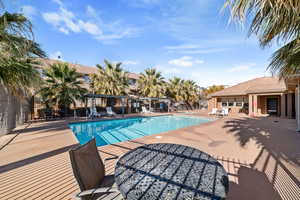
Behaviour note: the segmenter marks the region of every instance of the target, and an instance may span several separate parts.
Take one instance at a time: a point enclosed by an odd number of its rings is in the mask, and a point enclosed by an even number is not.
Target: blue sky
[[[22,12],[31,19],[34,26],[35,39],[47,53],[50,58],[55,58],[59,55],[65,61],[92,66],[103,63],[103,59],[123,62],[123,69],[138,73],[149,67],[154,67],[163,73],[166,78],[176,76],[187,79],[193,79],[201,86],[208,86],[214,84],[232,85],[256,77],[270,75],[265,71],[270,57],[275,48],[260,49],[256,37],[247,38],[247,27],[242,27],[234,23],[229,23],[228,11],[220,12],[224,1],[220,0],[116,0],[112,1],[104,0],[93,1],[85,0],[5,0],[5,5],[7,10]]]

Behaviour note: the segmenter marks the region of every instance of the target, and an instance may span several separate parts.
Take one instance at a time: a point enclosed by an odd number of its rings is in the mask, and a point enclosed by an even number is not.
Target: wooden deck
[[[215,157],[226,169],[230,177],[230,184],[229,199],[285,199],[289,200],[300,199],[300,136],[293,131],[294,121],[281,119],[275,124],[271,118],[260,118],[254,119],[241,117],[233,118],[229,117],[210,123],[160,134],[161,138],[155,135],[98,148],[101,156],[105,163],[107,174],[113,174],[115,163],[121,155],[130,150],[144,144],[158,142],[164,142],[177,143],[192,146],[208,153]],[[23,131],[14,138],[12,142],[3,148],[0,152],[0,199],[70,199],[79,189],[73,175],[69,159],[68,150],[78,144],[67,126],[68,122],[64,121],[34,124]]]

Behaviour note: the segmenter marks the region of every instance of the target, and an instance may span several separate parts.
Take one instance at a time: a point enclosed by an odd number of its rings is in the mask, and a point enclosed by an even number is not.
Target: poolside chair
[[[105,167],[96,147],[96,143],[95,139],[93,139],[85,144],[69,151],[70,158],[73,171],[75,177],[77,181],[81,191],[77,195],[76,193],[75,199],[85,199],[83,200],[92,199],[97,199],[104,196],[106,197],[100,199],[122,199],[122,195],[119,192],[116,185],[114,183],[114,175],[109,176],[105,176]]]
[[[115,116],[118,115],[114,112],[113,112],[111,107],[106,107],[106,111],[109,116]]]
[[[212,111],[207,114],[211,115],[216,115],[218,110],[217,108],[212,108]]]
[[[142,106],[142,113],[148,114],[146,113],[153,113],[151,111],[147,110],[145,106]]]
[[[90,107],[90,111],[89,118],[94,117],[94,116],[97,117],[101,117],[101,114],[97,112],[97,111],[96,107]]]
[[[228,116],[229,114],[229,108],[222,108],[222,110],[219,114],[219,115],[224,116]]]

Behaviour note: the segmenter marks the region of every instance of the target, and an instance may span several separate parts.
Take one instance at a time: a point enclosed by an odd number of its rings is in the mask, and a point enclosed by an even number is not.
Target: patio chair
[[[212,108],[212,111],[207,114],[211,115],[216,115],[218,110],[217,108]]]
[[[97,111],[96,107],[90,107],[90,111],[89,118],[94,117],[94,116],[97,117],[101,117],[101,114],[97,112]]]
[[[149,113],[153,113],[151,111],[147,110],[145,106],[142,106],[142,113],[147,113],[145,114]]]
[[[114,112],[113,112],[111,107],[106,107],[106,111],[109,116],[115,116],[118,115]]]
[[[76,193],[75,199],[81,199],[85,200],[90,199],[111,199],[111,197],[115,197],[112,199],[122,199],[122,195],[119,192],[117,188],[114,184],[114,175],[109,176],[105,176],[105,167],[96,147],[96,143],[95,139],[93,139],[84,145],[80,146],[69,151],[70,158],[73,171],[75,177],[77,181],[81,191],[77,195]]]
[[[221,116],[228,116],[229,114],[229,108],[222,108],[222,111],[218,114]]]

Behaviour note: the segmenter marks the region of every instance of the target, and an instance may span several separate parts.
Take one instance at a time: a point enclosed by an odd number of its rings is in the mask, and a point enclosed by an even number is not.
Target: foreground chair
[[[106,107],[107,114],[110,116],[115,116],[118,115],[114,112],[113,112],[111,107]]]
[[[117,188],[114,184],[114,176],[105,176],[105,168],[102,160],[98,152],[95,139],[94,139],[83,145],[69,151],[70,158],[74,175],[77,181],[80,188],[81,192],[76,195],[75,199],[85,199],[83,200],[92,199],[123,199]]]

